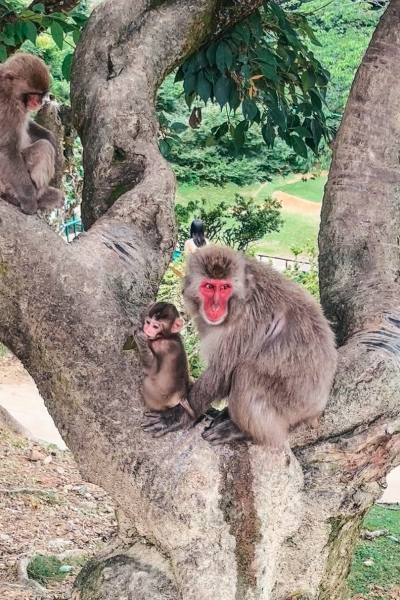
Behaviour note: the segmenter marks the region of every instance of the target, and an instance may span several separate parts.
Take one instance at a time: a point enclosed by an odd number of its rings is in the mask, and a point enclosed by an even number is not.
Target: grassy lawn
[[[388,530],[388,535],[379,537],[369,541],[360,539],[354,552],[352,568],[348,580],[348,586],[351,599],[356,595],[357,600],[389,600],[400,599],[400,510],[392,510],[376,505],[371,508],[364,521],[362,529],[375,530]],[[363,564],[368,561],[367,565]]]
[[[224,187],[198,186],[181,185],[178,188],[176,201],[184,205],[191,200],[199,200],[204,197],[210,204],[222,202],[233,203],[235,192],[244,196],[256,196],[260,199],[272,194],[276,190],[281,190],[291,194],[300,196],[299,189],[302,193],[301,197],[315,201],[322,199],[323,187],[327,178],[321,177],[305,182],[295,180],[300,176],[293,176],[285,177],[277,177],[271,182],[264,184],[257,182],[250,186],[240,187],[234,184],[230,184]],[[256,251],[260,253],[288,258],[294,258],[290,246],[296,246],[303,247],[309,241],[316,246],[319,224],[319,217],[312,214],[305,214],[282,210],[282,215],[284,222],[280,232],[269,234],[255,245]]]
[[[254,246],[258,253],[276,256],[286,258],[294,258],[293,254],[290,249],[291,246],[298,246],[303,248],[308,241],[317,247],[317,240],[319,225],[319,216],[314,215],[297,213],[289,211],[282,210],[282,215],[284,223],[280,231],[268,234]]]
[[[322,201],[324,187],[328,177],[318,177],[315,179],[309,179],[306,181],[298,181],[282,185],[278,185],[275,189],[280,190],[292,195],[318,203]]]

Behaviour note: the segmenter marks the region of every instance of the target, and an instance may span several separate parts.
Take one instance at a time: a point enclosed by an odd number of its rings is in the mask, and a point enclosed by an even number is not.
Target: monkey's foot
[[[237,441],[252,441],[249,435],[240,430],[234,422],[226,418],[227,409],[224,410],[213,422],[210,427],[203,432],[202,437],[212,445],[217,445]]]
[[[144,430],[150,433],[155,437],[160,437],[170,432],[186,429],[193,424],[193,420],[180,403],[176,406],[161,412],[154,411],[146,412],[144,415],[145,418],[141,425]]]

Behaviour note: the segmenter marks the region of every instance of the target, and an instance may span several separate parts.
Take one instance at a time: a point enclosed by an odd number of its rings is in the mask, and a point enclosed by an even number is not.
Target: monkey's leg
[[[55,151],[50,142],[44,139],[42,139],[37,141],[23,150],[22,154],[31,179],[39,192],[47,187],[54,175],[55,165]]]
[[[63,193],[59,190],[55,188],[51,187],[47,187],[37,200],[38,208],[44,208],[49,209],[58,208],[62,208],[64,204],[64,197]]]

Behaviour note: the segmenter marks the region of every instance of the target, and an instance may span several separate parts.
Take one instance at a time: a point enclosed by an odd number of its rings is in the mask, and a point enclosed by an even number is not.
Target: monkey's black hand
[[[144,413],[145,419],[142,423],[142,428],[147,431],[153,434],[153,437],[160,437],[170,432],[188,428],[192,425],[194,421],[183,407],[179,404],[173,408],[160,412],[152,411]]]
[[[225,419],[221,421],[218,416],[217,419],[203,432],[202,437],[212,445],[216,445],[236,441],[250,441],[251,439],[248,435],[239,429],[233,421]]]

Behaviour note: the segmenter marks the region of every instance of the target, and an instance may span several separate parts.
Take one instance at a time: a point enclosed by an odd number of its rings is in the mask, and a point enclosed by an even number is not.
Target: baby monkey
[[[173,303],[158,302],[151,305],[144,314],[142,329],[136,329],[133,333],[139,352],[141,365],[145,375],[142,391],[146,406],[150,409],[156,411],[162,411],[181,404],[193,419],[195,415],[187,400],[190,383],[188,363],[180,332],[184,323]]]

